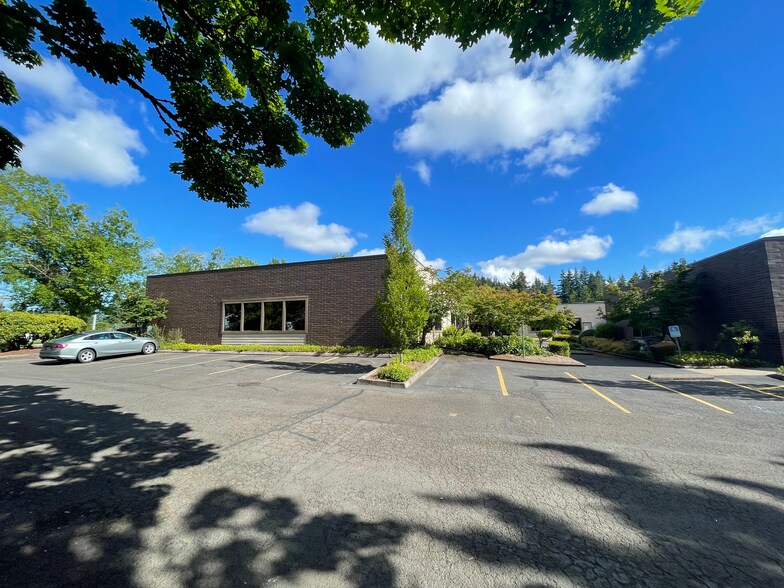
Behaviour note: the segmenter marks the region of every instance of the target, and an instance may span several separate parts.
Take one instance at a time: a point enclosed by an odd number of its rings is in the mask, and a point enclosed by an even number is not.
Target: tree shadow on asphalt
[[[717,398],[723,398],[748,400],[784,402],[784,398],[777,397],[746,389],[722,382],[669,379],[655,380],[686,394]],[[669,392],[651,382],[634,379],[625,380],[621,379],[611,380],[592,378],[576,372],[580,377],[580,381],[600,389],[605,388],[621,388],[628,391],[651,391],[659,393],[665,393]],[[565,383],[572,386],[580,384],[575,380],[567,376],[551,376],[522,374],[515,376],[525,380]]]
[[[245,364],[258,364],[259,367],[282,371],[300,371],[304,374],[339,375],[359,375],[367,373],[374,369],[374,365],[345,361],[338,361],[321,363],[315,362],[271,361],[236,360],[230,363]]]
[[[181,584],[189,586],[221,586],[258,585],[268,582],[284,580],[296,583],[307,572],[326,573],[340,570],[346,583],[356,587],[393,586],[396,579],[395,570],[389,558],[409,530],[404,524],[391,520],[364,522],[351,513],[327,513],[309,517],[304,515],[295,501],[284,497],[268,499],[240,493],[225,487],[206,493],[185,518],[190,542],[197,545],[197,549],[185,562],[173,568]],[[217,546],[211,537],[228,537]]]
[[[132,584],[133,560],[140,545],[140,532],[155,524],[159,503],[170,492],[170,486],[154,480],[173,471],[203,463],[215,456],[214,447],[187,436],[190,430],[185,424],[149,421],[129,413],[122,413],[115,405],[95,405],[59,396],[66,388],[25,385],[0,385],[0,513],[0,586],[96,585],[100,587]]]

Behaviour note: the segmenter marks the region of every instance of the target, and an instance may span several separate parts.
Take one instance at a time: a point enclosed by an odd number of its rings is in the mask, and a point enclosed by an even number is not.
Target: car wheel
[[[155,353],[156,349],[155,345],[152,343],[147,342],[143,345],[141,349],[141,353],[145,355],[147,355]]]
[[[92,362],[96,358],[96,354],[94,350],[90,349],[83,349],[77,354],[77,359],[79,363],[87,363]]]

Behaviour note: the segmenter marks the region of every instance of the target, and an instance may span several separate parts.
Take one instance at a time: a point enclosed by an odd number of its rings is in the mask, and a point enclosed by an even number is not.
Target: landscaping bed
[[[507,354],[501,354],[488,357],[489,359],[522,363],[526,363],[550,365],[554,365],[585,366],[585,364],[568,356],[560,355],[538,355],[526,356]]]
[[[395,388],[407,388],[434,366],[442,355],[442,349],[435,347],[423,347],[403,351],[402,363],[399,354],[395,355],[393,361],[372,371],[358,379],[357,383]]]

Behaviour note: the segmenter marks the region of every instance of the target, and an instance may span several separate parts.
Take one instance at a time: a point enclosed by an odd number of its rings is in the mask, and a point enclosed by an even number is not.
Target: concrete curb
[[[373,377],[385,366],[378,367],[359,378],[355,383],[359,384],[399,389],[407,389],[412,385],[435,365],[443,355],[439,355],[426,363],[405,382],[397,382],[385,380],[381,380]]]
[[[295,352],[279,351],[231,351],[191,350],[177,350],[161,349],[158,353],[178,353],[201,354],[231,354],[254,355],[278,355],[303,356],[328,357],[332,356],[345,357],[389,358],[393,357],[397,354],[384,353],[376,354],[347,353],[331,352],[307,352],[299,351]]]

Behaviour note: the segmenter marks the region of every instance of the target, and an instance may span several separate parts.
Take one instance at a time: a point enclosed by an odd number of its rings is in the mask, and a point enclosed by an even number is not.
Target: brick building
[[[684,339],[691,341],[697,349],[712,349],[722,329],[721,325],[746,320],[760,331],[760,340],[759,358],[779,364],[784,363],[784,237],[768,237],[740,246],[693,263],[691,275],[697,283],[700,296],[694,311],[693,326],[684,329]]]
[[[384,346],[384,340],[376,307],[376,293],[383,291],[382,273],[386,265],[386,256],[368,256],[153,276],[147,278],[148,296],[166,298],[169,302],[167,319],[161,323],[166,328],[181,328],[186,341],[191,343],[224,344],[258,343],[269,344],[299,344]]]

